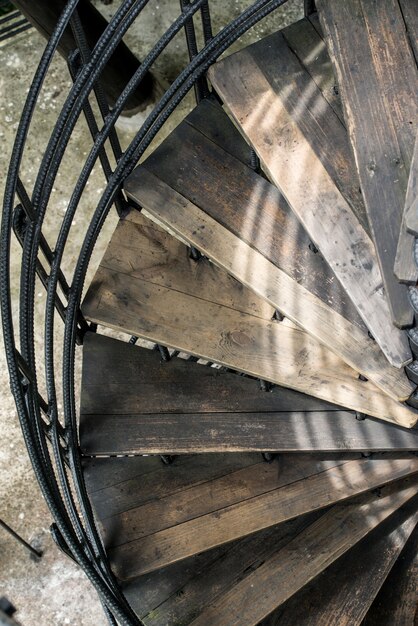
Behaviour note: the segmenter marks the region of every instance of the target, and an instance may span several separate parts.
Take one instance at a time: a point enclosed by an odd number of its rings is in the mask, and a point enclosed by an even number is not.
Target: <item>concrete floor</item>
[[[0,443],[0,517],[45,554],[39,562],[34,560],[0,528],[0,596],[5,595],[18,607],[17,619],[25,626],[37,624],[44,626],[98,626],[106,623],[97,596],[82,572],[56,548],[49,535],[51,517],[38,488],[27,456],[9,387],[3,348],[0,344],[0,385],[1,392],[0,415],[1,436]],[[0,49],[0,138],[2,149],[0,153],[0,194],[1,198],[13,140],[26,94],[44,47],[44,40],[33,30],[3,44]],[[41,155],[69,86],[67,70],[63,61],[57,60],[53,65],[46,81],[34,120],[28,149],[23,163],[22,176],[29,189],[33,183]],[[89,146],[88,134],[82,123],[77,128],[71,144],[69,158],[65,159],[57,180],[53,197],[55,214],[49,217],[46,226],[48,232],[56,234],[56,223],[62,218],[78,172],[75,164],[82,161]],[[151,0],[139,23],[126,35],[126,41],[141,58],[171,21],[177,12],[178,0]],[[235,44],[234,49],[263,36],[300,17],[302,0],[291,0],[280,11],[257,26],[254,31]],[[157,69],[170,82],[184,64],[185,54],[184,43],[181,39],[162,55]],[[228,3],[221,0],[212,0],[211,5],[215,31],[250,2],[241,0]],[[83,198],[87,215],[93,210],[104,181],[96,171]],[[107,223],[92,265],[93,272],[117,221],[113,215]],[[75,261],[83,230],[82,224],[75,223],[68,251],[69,260]],[[16,247],[12,261],[12,272],[14,279],[13,295],[17,294],[17,278],[19,271],[19,251]],[[44,294],[41,286],[37,291],[37,320],[40,325],[43,315]],[[192,105],[190,97],[167,126],[166,133]],[[110,7],[95,3],[108,17],[121,2],[115,0]],[[129,131],[121,131],[123,144],[127,145],[132,135]],[[42,334],[38,333],[37,352],[42,357]]]

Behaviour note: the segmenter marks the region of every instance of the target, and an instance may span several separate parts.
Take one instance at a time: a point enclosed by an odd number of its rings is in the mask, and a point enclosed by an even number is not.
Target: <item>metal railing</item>
[[[254,25],[283,4],[287,0],[258,0],[215,34],[212,29],[209,0],[181,0],[178,15],[150,50],[115,101],[109,106],[103,73],[112,55],[129,29],[140,17],[149,0],[124,0],[92,47],[77,9],[81,0],[69,0],[66,5],[47,44],[27,97],[16,136],[5,190],[0,248],[1,273],[0,286],[4,338],[12,389],[29,455],[37,478],[54,520],[51,530],[56,542],[84,571],[97,590],[110,624],[138,625],[142,623],[129,606],[112,572],[96,526],[83,478],[77,426],[75,371],[77,348],[87,330],[95,331],[96,327],[83,318],[80,307],[85,278],[99,234],[112,206],[122,215],[128,206],[120,188],[123,182],[189,91],[194,89],[198,101],[210,94],[205,72],[229,46]],[[21,171],[43,85],[69,28],[77,46],[67,58],[72,83],[43,154],[31,193],[25,188]],[[175,37],[184,32],[190,59],[155,106],[127,148],[122,150],[116,131],[115,123],[162,53]],[[71,149],[71,137],[83,114],[92,137],[91,149],[84,162],[62,219],[58,218],[53,199],[53,189],[63,160]],[[104,190],[90,219],[83,215],[81,200],[96,163],[100,163],[105,180]],[[84,236],[78,257],[70,272],[65,271],[67,246],[75,216],[84,223]],[[42,332],[38,324],[35,331],[35,286],[38,279],[46,291],[46,302],[42,321],[44,353],[40,359],[35,347],[35,333]],[[20,274],[17,281],[12,282],[11,261],[13,238],[21,245]],[[53,243],[48,240],[45,225],[51,216],[56,228],[56,238]],[[39,380],[42,362],[45,381]],[[56,359],[57,347],[62,353],[62,358]],[[19,293],[16,302],[11,296]]]

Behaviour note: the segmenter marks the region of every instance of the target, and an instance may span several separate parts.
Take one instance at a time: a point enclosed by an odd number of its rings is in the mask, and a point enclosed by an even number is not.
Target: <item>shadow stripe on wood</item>
[[[179,236],[183,237],[235,277],[244,285],[271,304],[275,308],[279,308],[286,317],[297,323],[303,312],[303,327],[313,336],[327,345],[329,336],[333,336],[333,345],[329,348],[340,355],[344,353],[344,360],[392,397],[400,399],[401,389],[408,389],[408,396],[413,388],[403,372],[389,365],[375,342],[365,338],[362,332],[357,333],[354,326],[338,315],[330,318],[328,308],[323,306],[320,300],[316,300],[315,315],[312,315],[311,305],[313,298],[312,294],[299,286],[295,291],[295,283],[268,260],[216,221],[144,168],[140,166],[132,175],[129,189],[140,190],[139,194],[132,194],[153,216]],[[345,340],[350,335],[350,344]]]
[[[116,514],[110,514],[110,510],[114,511],[114,505],[101,518],[107,548],[114,548],[136,540],[196,519],[204,515],[214,514],[230,505],[243,504],[251,499],[271,492],[335,468],[341,468],[353,459],[342,455],[324,459],[304,454],[295,456],[276,457],[272,463],[268,464],[258,457],[257,463],[233,470],[225,464],[224,474],[211,478],[209,471],[206,480],[195,480],[181,489],[139,506],[134,506],[132,500],[126,510]],[[101,503],[102,497],[95,496],[94,501]],[[177,468],[174,468],[173,474],[177,474]],[[172,482],[168,476],[170,487]]]
[[[418,74],[398,0],[389,0],[379,3],[350,0],[344,3],[319,0],[317,6],[330,54],[336,73],[344,107],[349,133],[354,152],[364,199],[387,294],[392,308],[395,322],[400,326],[412,323],[406,288],[398,283],[394,274],[394,266],[399,236],[404,238],[400,250],[406,254],[407,267],[411,267],[414,240],[401,225],[408,176],[411,160],[418,116],[418,106],[416,96],[418,89]],[[411,279],[406,275],[397,278]]]
[[[277,185],[349,295],[369,329],[391,361],[402,345],[402,335],[393,333],[389,303],[382,290],[382,278],[373,243],[357,218],[347,198],[337,186],[338,164],[335,145],[349,160],[349,146],[346,130],[309,74],[289,47],[282,32],[278,32],[226,58],[212,66],[209,71],[210,80],[246,137],[254,148],[271,180]],[[411,317],[405,292],[404,305],[409,325]]]
[[[125,585],[124,590],[130,603],[147,626],[173,626],[177,624],[187,625],[203,610],[206,605],[247,575],[264,560],[289,542],[298,534],[319,517],[320,513],[316,512],[266,530],[223,547],[202,554],[206,559],[204,563],[199,562],[197,557],[140,578]],[[156,599],[143,602],[142,599],[149,588],[148,581],[158,584],[165,583],[166,591]],[[174,577],[174,584],[169,585]]]
[[[373,601],[402,551],[418,522],[418,500],[414,498],[397,511],[386,521],[336,562],[290,599],[269,617],[258,626],[316,626],[320,625],[333,626],[360,626]]]
[[[109,554],[114,570],[120,579],[126,579],[155,570],[203,551],[309,512],[401,478],[416,473],[418,469],[418,459],[412,456],[404,459],[380,460],[366,459],[346,463],[341,467],[332,468],[319,474],[282,487],[274,491],[264,494],[200,517],[109,550]]]
[[[195,558],[132,581],[124,589],[130,603],[147,626],[173,626],[177,624],[189,624],[205,607],[246,577],[271,555],[287,544],[315,520],[316,513],[296,519],[241,540],[225,547],[223,553],[217,555],[217,550],[205,553],[207,561],[203,562]],[[323,624],[329,626],[359,626],[364,616],[415,526],[417,521],[417,502],[413,499],[403,506],[368,536],[296,594],[262,622],[259,626],[316,626]],[[150,586],[163,586],[162,593],[151,595]]]
[[[416,626],[418,620],[418,528],[416,528],[394,566],[365,619],[364,626]]]
[[[366,494],[352,502],[336,505],[248,576],[208,607],[192,622],[193,626],[256,626],[260,621],[294,594],[361,540],[400,507],[416,495],[417,479],[383,488],[380,495]]]
[[[411,165],[406,196],[404,212],[404,223],[409,232],[415,235],[418,235],[418,130],[415,143],[414,154]],[[399,240],[398,249],[401,244],[401,240]]]
[[[243,243],[239,252],[243,256],[250,248],[251,254],[244,257],[240,267],[237,260],[232,271],[227,247],[219,250],[220,256],[215,260],[209,245],[205,246],[208,256],[264,298],[269,286],[269,274],[283,282],[283,293],[292,293],[292,300],[276,293],[273,278],[269,295],[275,298],[273,306],[332,349],[352,366],[358,368],[363,359],[359,355],[359,345],[366,346],[369,351],[377,353],[380,349],[368,336],[364,325],[350,300],[351,292],[345,293],[335,274],[321,256],[311,253],[306,233],[278,190],[226,151],[207,137],[208,133],[206,127],[209,110],[222,128],[231,124],[219,107],[209,103],[202,104],[194,111],[193,124],[188,124],[188,117],[125,182],[125,191],[139,204],[155,215],[156,190],[151,194],[148,187],[153,184],[151,178],[145,179],[143,167],[160,180],[160,203],[170,204],[172,193],[174,203],[178,203],[177,198],[185,198],[190,204],[204,212],[227,231],[232,242]],[[406,335],[392,326],[386,300],[381,293],[382,281],[376,282],[366,295],[361,284],[364,276],[356,275],[357,287],[366,299],[360,307],[375,306],[373,323],[368,325],[390,362],[398,368],[410,361],[411,357]],[[351,169],[346,166],[348,145],[338,160],[335,149],[328,156],[329,163],[337,163],[343,186],[352,197],[355,193],[344,172]],[[258,262],[261,270],[264,266],[269,269],[262,292],[254,276],[250,272],[245,281],[245,265]],[[369,268],[371,274],[379,272],[378,265],[367,261],[366,247],[356,243],[353,230],[352,246],[362,258],[362,268]],[[197,235],[204,239],[205,233],[198,233],[198,212],[187,230],[177,235],[192,243]],[[335,261],[341,272],[352,273],[355,264],[345,259]],[[200,109],[202,119],[200,132],[197,113]],[[307,303],[303,315],[300,305],[302,301]],[[364,220],[364,211],[357,206]],[[326,319],[321,326],[318,319]]]
[[[357,374],[334,355],[303,332],[286,321],[280,323],[272,319],[274,309],[223,271],[204,259],[196,263],[190,259],[187,248],[137,212],[133,211],[117,228],[118,233],[115,246],[113,238],[83,302],[82,311],[88,319],[186,352],[278,384],[298,390],[334,403],[408,427],[416,423],[417,413],[389,398],[369,382],[360,381]],[[401,371],[387,366],[390,370],[385,372],[384,383],[390,385],[396,393],[408,396],[412,386]],[[120,247],[120,235],[128,230],[135,232],[136,246],[126,251]],[[119,271],[125,256],[133,275]],[[119,270],[112,270],[114,259],[117,259]],[[130,264],[134,257],[136,261],[133,270]]]
[[[80,415],[80,442],[82,453],[88,455],[135,454],[182,454],[190,452],[250,451],[276,451],[411,450],[418,449],[418,430],[405,430],[370,419],[358,420],[354,414],[340,409],[335,405],[286,389],[275,387],[268,393],[261,391],[258,381],[180,359],[162,362],[158,353],[94,333],[87,333],[84,339]],[[107,393],[102,393],[105,384]]]

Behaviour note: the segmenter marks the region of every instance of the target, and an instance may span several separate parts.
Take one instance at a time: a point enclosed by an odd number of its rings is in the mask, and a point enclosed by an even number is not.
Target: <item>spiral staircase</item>
[[[49,41],[25,106],[11,162],[3,212],[1,293],[4,333],[12,386],[30,458],[54,519],[51,531],[58,545],[83,568],[99,594],[109,623],[154,626],[417,625],[418,616],[418,369],[417,214],[418,11],[413,0],[319,0],[305,3],[305,18],[229,55],[229,46],[285,0],[258,0],[214,36],[207,1],[183,2],[181,11],[110,108],[101,74],[113,52],[146,3],[124,0],[94,47],[89,48],[75,0],[69,0]],[[41,84],[69,24],[78,48],[68,59],[74,82],[43,157],[31,198],[23,186],[19,173]],[[125,151],[119,145],[114,123],[162,50],[184,28],[191,60],[163,96]],[[77,119],[84,112],[94,141],[52,246],[44,233],[54,181]],[[63,271],[66,246],[83,190],[98,159],[108,180],[91,218],[71,277]],[[46,289],[44,383],[34,345],[34,280],[40,280]],[[94,276],[87,272],[97,238],[113,205],[120,219]],[[18,314],[13,303],[10,264],[12,231],[22,247]],[[193,87],[198,104],[161,140],[165,122]],[[82,361],[81,392],[77,393],[75,369]],[[199,15],[204,44],[198,49],[196,30]],[[57,344],[64,349],[58,363]]]

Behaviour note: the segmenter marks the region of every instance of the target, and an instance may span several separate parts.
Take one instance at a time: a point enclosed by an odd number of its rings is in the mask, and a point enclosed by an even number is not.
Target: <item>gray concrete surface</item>
[[[44,557],[37,562],[0,528],[0,595],[6,595],[18,608],[17,617],[23,626],[60,626],[68,623],[74,626],[99,626],[106,623],[97,596],[81,571],[54,546],[49,534],[50,514],[41,496],[27,456],[9,387],[2,343],[0,349],[1,402],[0,407],[0,517],[36,546],[44,551]],[[34,31],[30,31],[0,46],[0,197],[2,194],[14,135],[27,91],[44,47],[44,40]],[[22,170],[23,180],[31,190],[42,153],[69,86],[67,70],[63,61],[58,59],[54,62],[45,84],[34,120]],[[80,122],[72,140],[69,153],[60,170],[53,195],[54,213],[47,218],[46,229],[53,239],[57,224],[62,218],[81,164],[90,144],[85,126]],[[177,13],[178,0],[152,0],[142,16],[125,40],[141,58]],[[253,31],[234,45],[234,50],[301,16],[301,0],[291,0],[280,12],[261,23]],[[157,68],[167,81],[172,80],[184,63],[185,51],[183,39],[179,39],[162,55]],[[230,3],[216,0],[211,3],[215,30],[250,3],[239,0]],[[98,170],[92,177],[83,199],[86,219],[93,209],[104,184]],[[45,298],[42,287],[37,287],[36,317],[38,362],[42,363],[42,321]],[[67,253],[70,267],[76,258],[84,226],[75,221]],[[117,221],[113,214],[106,226],[91,268],[93,272]],[[19,250],[16,246],[12,257],[13,297],[18,294]],[[193,104],[189,97],[167,127],[166,133]],[[107,17],[120,4],[116,1],[110,6],[97,5]],[[121,133],[123,144],[127,145],[132,135],[129,130]],[[58,346],[56,359],[59,363],[60,350]],[[42,367],[39,376],[42,384]]]

